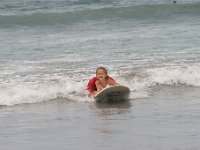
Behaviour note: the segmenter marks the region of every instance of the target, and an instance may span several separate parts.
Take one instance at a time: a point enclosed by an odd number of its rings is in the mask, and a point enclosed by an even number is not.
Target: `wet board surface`
[[[118,86],[113,86],[107,87],[102,90],[98,93],[96,95],[94,98],[96,102],[108,102],[119,101],[123,101],[128,100],[129,96],[130,90],[128,87],[121,85],[116,85]]]

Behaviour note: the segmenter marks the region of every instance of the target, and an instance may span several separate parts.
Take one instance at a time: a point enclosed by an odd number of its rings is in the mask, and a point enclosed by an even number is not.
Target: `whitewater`
[[[183,1],[176,5],[172,5],[171,2],[161,1],[153,1],[149,3],[145,1],[136,2],[134,1],[87,1],[83,2],[79,1],[44,1],[25,0],[15,2],[1,1],[0,30],[1,49],[0,52],[1,63],[0,68],[0,105],[13,105],[25,103],[33,103],[47,101],[62,97],[72,100],[79,101],[93,101],[87,95],[86,86],[89,79],[95,75],[95,69],[99,66],[105,66],[108,70],[109,74],[115,78],[120,84],[124,84],[130,87],[131,91],[130,99],[145,98],[150,97],[155,91],[157,85],[172,86],[187,86],[200,87],[200,76],[199,78],[200,68],[199,33],[198,35],[200,21],[199,14],[200,5],[198,1]]]

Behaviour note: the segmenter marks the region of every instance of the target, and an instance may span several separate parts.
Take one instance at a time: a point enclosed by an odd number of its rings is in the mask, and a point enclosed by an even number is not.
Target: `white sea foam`
[[[46,101],[62,97],[72,100],[79,101],[92,101],[87,96],[86,85],[91,76],[95,75],[95,70],[97,66],[104,66],[108,69],[109,75],[113,76],[120,83],[128,86],[131,90],[130,99],[151,97],[151,92],[156,90],[155,86],[159,85],[176,86],[200,86],[199,77],[200,70],[198,66],[200,55],[198,46],[199,44],[199,35],[197,34],[199,30],[199,3],[186,5],[190,0],[185,0],[177,4],[184,3],[185,5],[169,5],[172,1],[156,0],[150,2],[146,0],[136,1],[121,0],[113,1],[90,1],[85,3],[80,0],[65,1],[59,0],[51,2],[47,0],[37,2],[33,0],[22,2],[18,0],[14,2],[3,0],[0,4],[2,4],[1,16],[0,33],[1,46],[0,51],[0,105],[12,105],[24,103],[33,103]]]
[[[178,66],[159,68],[147,69],[147,73],[151,76],[148,77],[151,83],[157,84],[172,85],[174,86],[178,85],[182,85],[199,87],[200,85],[200,78],[199,73],[200,75],[200,69],[199,65],[197,66]]]
[[[0,93],[1,97],[0,101],[0,105],[12,105],[24,103],[33,103],[46,101],[61,97],[79,101],[82,97],[86,96],[85,83],[86,82],[80,81],[72,81],[74,80],[67,77],[63,77],[55,75],[53,76],[49,76],[47,75],[42,77],[39,75],[37,76],[31,76],[22,78],[18,78],[7,80],[1,81]]]
[[[119,78],[122,84],[129,86],[131,90],[130,98],[145,98],[150,96],[151,95],[151,91],[154,90],[157,85],[176,86],[183,86],[183,88],[186,86],[200,87],[200,78],[199,73],[200,75],[200,69],[199,65],[194,65],[192,66],[171,66],[155,68],[151,68],[145,69],[140,72],[135,73],[132,75],[128,75],[130,76],[125,78],[127,78],[127,80],[121,79]]]
[[[69,77],[65,74],[35,74],[37,75],[20,76],[16,76],[12,78],[8,79],[4,79],[0,80],[1,84],[0,89],[1,100],[0,98],[0,105],[7,105],[7,106],[25,103],[35,103],[40,102],[47,101],[61,97],[67,100],[72,100],[80,102],[89,102],[94,100],[88,97],[86,87],[87,83],[90,78],[89,76],[82,75],[82,77],[74,75]],[[199,76],[200,72],[200,68],[197,64],[192,66],[173,66],[154,68],[150,68],[142,70],[131,75],[131,72],[127,72],[121,76],[117,75],[117,73],[111,73],[114,79],[120,84],[125,85],[129,87],[131,91],[130,95],[130,99],[141,98],[146,98],[150,96],[152,91],[157,85],[178,86],[189,86],[200,87],[200,78]],[[81,74],[81,71],[74,73],[77,74]]]

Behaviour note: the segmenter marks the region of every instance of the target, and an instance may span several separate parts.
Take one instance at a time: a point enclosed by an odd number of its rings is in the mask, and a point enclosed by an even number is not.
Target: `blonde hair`
[[[96,69],[96,73],[97,75],[97,71],[101,69],[105,71],[105,72],[107,76],[107,69],[104,67],[99,67]]]

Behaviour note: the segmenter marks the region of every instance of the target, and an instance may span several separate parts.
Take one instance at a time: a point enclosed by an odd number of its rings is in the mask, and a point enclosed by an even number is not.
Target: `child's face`
[[[104,72],[106,71],[102,69],[98,69],[96,75],[97,79],[102,80],[106,78],[107,76],[106,72]]]

